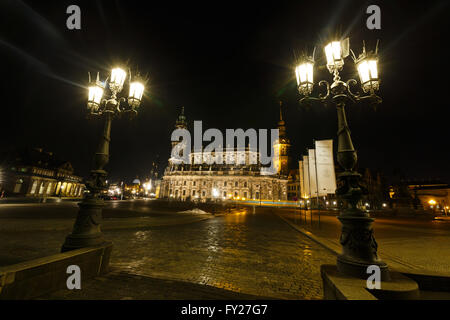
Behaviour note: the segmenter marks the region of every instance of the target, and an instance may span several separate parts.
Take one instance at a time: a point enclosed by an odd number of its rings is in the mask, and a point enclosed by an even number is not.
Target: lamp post
[[[67,236],[62,247],[62,252],[90,246],[100,245],[105,242],[100,227],[102,216],[102,209],[104,205],[104,201],[101,197],[102,190],[106,190],[106,179],[107,173],[104,168],[108,164],[109,158],[109,149],[111,125],[112,119],[120,114],[125,113],[132,115],[137,114],[137,109],[141,101],[144,89],[143,81],[140,80],[138,75],[132,82],[130,74],[129,79],[129,93],[127,98],[117,96],[122,90],[127,76],[126,72],[120,68],[114,68],[111,72],[110,77],[104,83],[100,82],[98,72],[96,81],[90,81],[87,106],[90,115],[104,117],[105,123],[103,131],[97,151],[94,156],[93,165],[89,179],[86,183],[86,187],[89,192],[85,194],[83,200],[78,204],[80,208],[74,225],[72,233]],[[110,94],[108,99],[102,99],[106,89],[107,86]]]
[[[370,264],[379,266],[382,280],[389,280],[389,272],[386,264],[377,257],[377,243],[373,235],[372,223],[374,219],[366,212],[356,206],[367,190],[359,183],[361,175],[354,170],[357,160],[357,154],[352,142],[345,112],[345,105],[349,102],[367,101],[372,104],[378,104],[383,101],[374,93],[379,90],[378,63],[377,53],[378,49],[378,41],[374,52],[366,52],[363,42],[363,51],[357,59],[355,55],[349,48],[348,38],[342,41],[334,41],[325,46],[325,53],[328,71],[333,75],[333,81],[331,85],[325,80],[319,81],[319,86],[324,87],[327,92],[316,97],[311,96],[314,84],[313,78],[314,60],[314,52],[312,57],[304,56],[295,70],[299,93],[302,97],[300,103],[310,103],[314,101],[327,105],[333,105],[337,108],[338,128],[338,147],[337,158],[338,162],[345,171],[338,176],[338,187],[335,193],[345,204],[338,218],[342,224],[342,230],[340,241],[343,249],[337,260],[337,268],[341,274],[362,278],[367,278],[367,268]],[[351,79],[346,82],[341,81],[339,74],[344,65],[344,58],[351,53],[359,74],[363,94],[353,93],[350,87],[357,84],[357,80]]]

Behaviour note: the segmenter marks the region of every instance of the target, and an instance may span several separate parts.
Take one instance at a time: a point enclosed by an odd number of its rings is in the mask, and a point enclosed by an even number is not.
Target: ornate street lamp
[[[87,107],[90,115],[106,118],[103,133],[96,153],[94,157],[93,168],[91,171],[90,178],[86,183],[86,187],[88,191],[79,205],[80,208],[71,234],[67,236],[62,248],[62,252],[80,248],[99,245],[105,242],[100,229],[100,225],[102,217],[102,210],[104,202],[100,195],[106,188],[106,179],[107,173],[104,169],[109,160],[109,148],[111,124],[113,117],[123,113],[133,115],[137,114],[137,109],[140,105],[144,89],[144,83],[139,76],[135,77],[134,81],[131,81],[131,75],[129,75],[129,88],[128,97],[118,97],[122,90],[126,80],[127,76],[126,72],[120,68],[114,68],[111,72],[110,77],[104,83],[100,81],[98,72],[96,81],[91,81],[89,74],[89,82]],[[109,89],[109,98],[103,99],[106,89]]]
[[[367,190],[359,183],[361,175],[354,170],[357,160],[357,154],[352,142],[344,108],[347,102],[354,102],[367,101],[371,104],[379,104],[383,100],[374,93],[379,90],[378,60],[377,56],[378,48],[378,40],[375,52],[367,53],[363,43],[363,53],[357,58],[349,48],[348,38],[342,41],[333,41],[325,46],[326,67],[333,76],[333,81],[331,85],[323,79],[318,84],[326,89],[326,94],[319,94],[318,98],[310,96],[313,90],[313,77],[314,55],[310,57],[304,56],[295,70],[299,92],[302,97],[299,103],[308,103],[315,101],[328,105],[333,105],[337,108],[338,122],[338,147],[337,158],[338,162],[345,171],[338,176],[338,186],[336,194],[345,204],[338,218],[342,224],[342,230],[340,241],[343,248],[342,254],[337,257],[337,266],[340,273],[361,278],[367,278],[367,266],[376,265],[380,267],[382,280],[389,280],[388,266],[377,257],[377,244],[373,235],[372,223],[374,219],[365,211],[356,206]],[[351,52],[359,74],[362,89],[365,95],[360,95],[352,92],[350,86],[358,84],[356,80],[351,79],[346,82],[341,81],[339,71],[343,69],[345,57]]]

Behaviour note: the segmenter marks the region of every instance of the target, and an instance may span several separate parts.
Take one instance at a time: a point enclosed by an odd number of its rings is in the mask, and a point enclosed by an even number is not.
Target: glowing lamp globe
[[[372,55],[365,55],[358,60],[356,64],[361,83],[362,88],[365,93],[370,92],[378,91],[379,89],[378,61],[376,57]]]
[[[102,87],[98,85],[93,85],[88,88],[88,108],[91,109],[96,110],[99,106],[100,105],[103,94],[104,91]]]
[[[332,73],[336,70],[341,70],[344,64],[343,56],[342,53],[341,42],[339,41],[334,41],[329,43],[329,44],[325,46],[325,53],[327,61],[327,66],[328,70]]]
[[[130,85],[128,101],[129,105],[135,108],[139,106],[141,102],[144,90],[144,86],[142,83],[138,82],[131,82]]]
[[[120,92],[122,89],[124,82],[126,78],[126,73],[123,69],[119,68],[114,68],[113,70],[112,68],[109,84],[111,89],[114,91]]]
[[[303,95],[308,95],[312,92],[313,86],[313,66],[314,64],[312,60],[306,60],[297,66],[295,70],[298,87],[299,92]]]

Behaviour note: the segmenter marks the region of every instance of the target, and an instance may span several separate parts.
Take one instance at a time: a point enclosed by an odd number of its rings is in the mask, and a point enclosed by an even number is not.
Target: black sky
[[[100,71],[103,79],[114,64],[126,61],[150,77],[138,117],[132,121],[121,119],[113,121],[111,155],[108,171],[113,179],[130,179],[148,174],[152,162],[159,154],[163,168],[169,155],[170,135],[181,106],[185,107],[188,121],[202,120],[204,128],[274,128],[278,119],[278,100],[283,100],[288,133],[293,145],[292,154],[295,160],[316,139],[334,138],[337,130],[335,110],[323,107],[305,108],[299,106],[293,70],[294,63],[293,52],[317,47],[318,65],[324,65],[323,46],[335,34],[350,36],[351,47],[358,55],[364,38],[369,49],[374,47],[376,39],[380,39],[380,65],[382,105],[376,110],[364,105],[354,105],[347,108],[348,118],[361,167],[381,168],[389,175],[398,167],[410,178],[440,178],[449,181],[448,86],[446,77],[450,76],[447,48],[449,29],[447,2],[377,1],[275,1],[267,2],[219,1],[210,2],[96,1],[4,1],[0,3],[0,42],[2,93],[2,112],[0,117],[2,149],[9,150],[16,147],[42,147],[72,162],[79,175],[86,175],[90,169],[91,159],[97,145],[102,122],[85,119],[87,72]],[[371,4],[379,4],[382,16],[381,30],[367,30],[365,9]],[[73,3],[81,7],[81,30],[67,30],[66,25],[66,8]],[[353,62],[348,58],[342,76],[345,80],[356,75]],[[315,80],[332,79],[326,69],[316,69]]]

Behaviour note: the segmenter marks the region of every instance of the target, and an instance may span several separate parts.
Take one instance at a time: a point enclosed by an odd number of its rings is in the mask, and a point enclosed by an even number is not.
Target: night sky
[[[236,1],[183,2],[163,1],[17,1],[1,0],[0,5],[0,42],[2,93],[2,112],[0,118],[2,143],[0,149],[7,150],[22,147],[41,147],[71,162],[79,175],[87,176],[98,141],[103,121],[86,119],[87,73],[100,71],[104,80],[113,65],[125,62],[149,77],[144,99],[135,120],[119,119],[113,121],[110,163],[108,169],[111,179],[131,179],[148,175],[152,162],[159,154],[161,169],[166,166],[170,150],[170,135],[180,108],[184,106],[188,121],[203,120],[203,128],[274,128],[278,120],[278,101],[283,101],[288,135],[292,143],[292,156],[295,161],[309,147],[313,147],[313,139],[335,138],[337,129],[336,111],[331,107],[316,106],[308,108],[299,106],[294,73],[294,52],[316,48],[315,82],[324,79],[331,81],[332,77],[324,67],[325,62],[323,47],[333,36],[350,36],[350,47],[359,55],[365,38],[368,50],[375,48],[376,39],[380,39],[380,68],[382,105],[375,110],[368,105],[351,105],[346,108],[353,141],[358,151],[359,166],[382,170],[387,176],[399,169],[409,178],[440,178],[450,183],[448,164],[450,157],[448,103],[448,81],[450,65],[448,61],[448,1],[369,1],[258,1],[252,2]],[[73,3],[81,7],[81,30],[67,30],[66,25],[66,8]],[[366,7],[377,3],[381,9],[381,30],[369,30],[366,26]],[[348,57],[341,76],[344,80],[357,76],[353,61]]]

